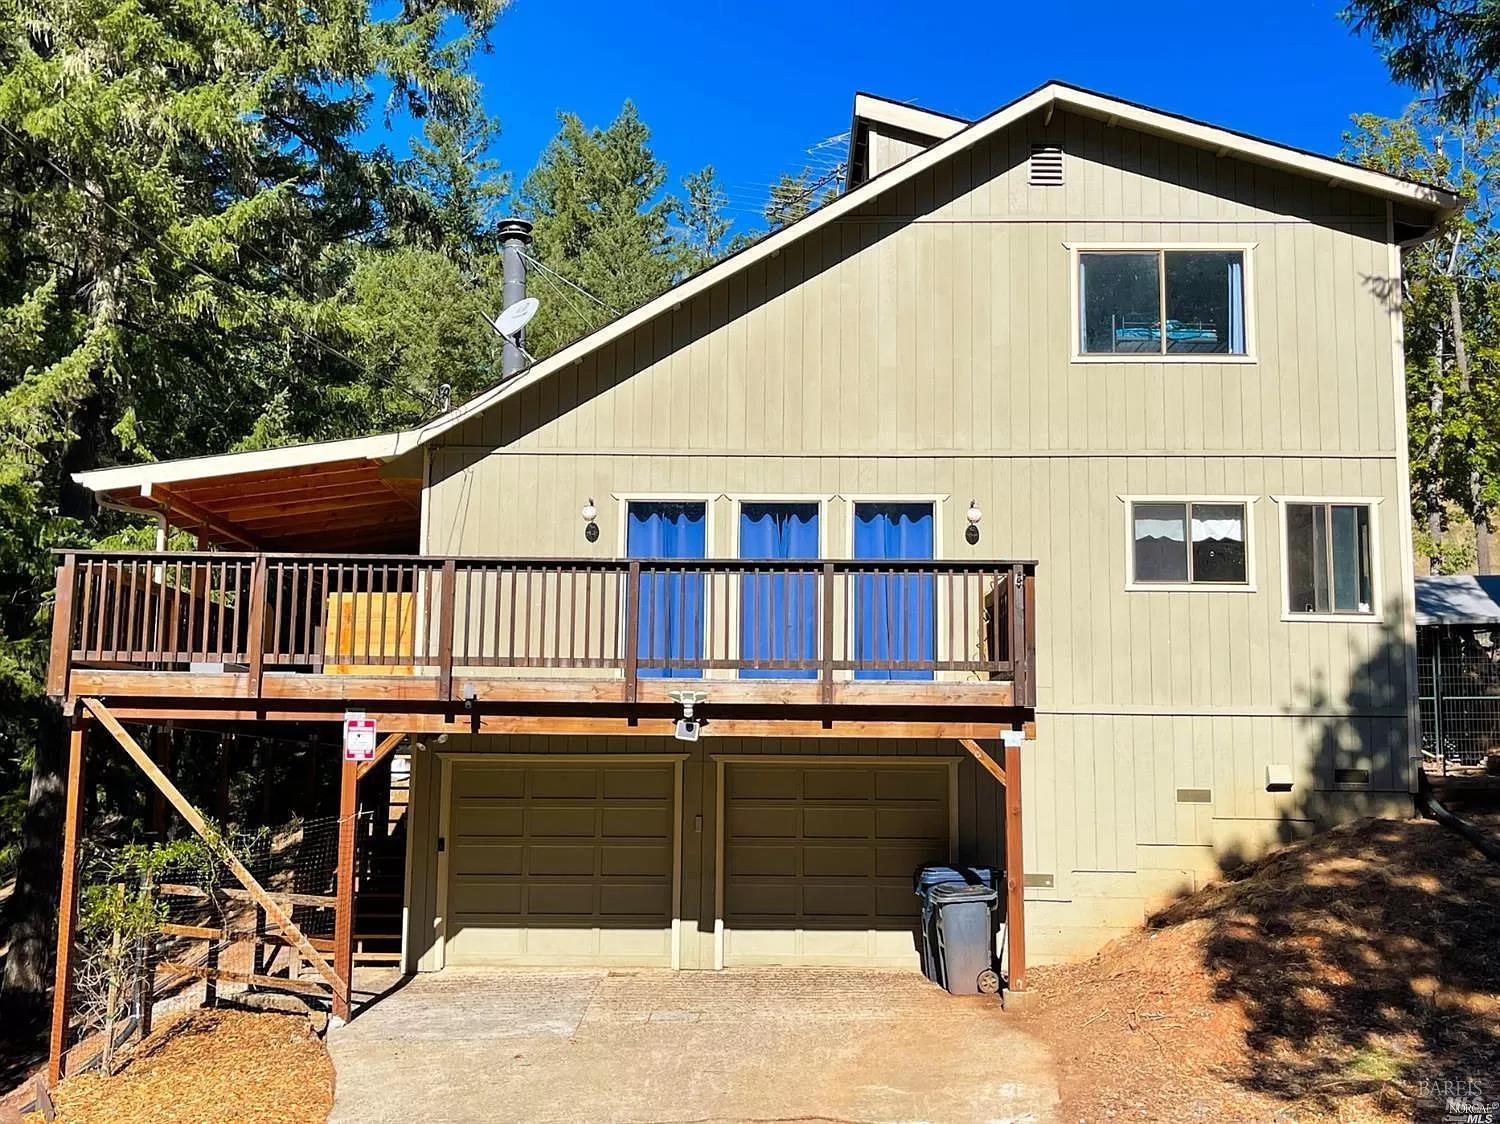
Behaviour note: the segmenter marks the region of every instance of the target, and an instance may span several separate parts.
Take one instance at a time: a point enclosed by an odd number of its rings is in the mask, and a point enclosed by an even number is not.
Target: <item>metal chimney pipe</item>
[[[502,299],[507,309],[527,296],[526,264],[522,253],[532,242],[532,222],[519,218],[508,218],[501,223],[498,230],[502,251]],[[501,369],[502,378],[507,378],[521,371],[527,363],[518,343],[524,345],[524,329],[516,341],[506,340],[503,346]]]

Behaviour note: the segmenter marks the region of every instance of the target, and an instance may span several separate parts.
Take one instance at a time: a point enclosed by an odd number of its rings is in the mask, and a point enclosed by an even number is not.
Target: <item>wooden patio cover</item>
[[[237,549],[321,552],[336,546],[340,552],[415,552],[418,547],[421,480],[391,473],[382,461],[372,458],[353,459],[183,480],[168,484],[154,483],[126,486],[98,493],[109,504],[166,517],[170,526],[196,533],[202,545]]]

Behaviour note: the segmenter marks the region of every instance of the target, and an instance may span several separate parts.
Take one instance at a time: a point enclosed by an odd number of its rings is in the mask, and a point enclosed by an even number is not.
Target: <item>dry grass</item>
[[[1286,848],[1163,910],[1141,931],[1119,940],[1086,963],[1037,970],[1041,1002],[1029,1021],[1054,1044],[1064,1068],[1064,1114],[1067,1119],[1407,1121],[1439,1118],[1444,1108],[1433,1090],[1474,1079],[1492,1102],[1500,1099],[1500,868],[1433,823],[1414,821],[1362,821]]]
[[[54,1094],[59,1119],[67,1124],[155,1124],[159,1122],[292,1124],[324,1121],[332,1107],[334,1072],[327,1053],[303,1016],[223,1010],[197,1010],[172,1018],[134,1053],[126,1069],[108,1079],[89,1073],[66,1079]]]

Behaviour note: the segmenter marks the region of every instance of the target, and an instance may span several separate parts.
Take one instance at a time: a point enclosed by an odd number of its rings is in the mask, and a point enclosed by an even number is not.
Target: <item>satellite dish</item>
[[[536,314],[540,306],[540,301],[532,296],[520,300],[503,310],[491,324],[502,337],[513,340]]]

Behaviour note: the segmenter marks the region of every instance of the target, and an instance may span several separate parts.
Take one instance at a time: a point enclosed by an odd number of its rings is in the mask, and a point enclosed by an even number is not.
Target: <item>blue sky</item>
[[[1398,113],[1412,95],[1391,84],[1375,48],[1338,20],[1339,0],[1245,3],[1106,3],[1101,0],[1054,0],[1035,5],[866,2],[863,6],[767,2],[744,6],[662,0],[642,5],[609,0],[514,0],[497,24],[493,52],[476,60],[487,104],[505,130],[494,153],[520,180],[556,129],[556,112],[571,109],[592,125],[609,122],[627,97],[635,100],[675,184],[689,171],[714,163],[742,226],[753,225],[767,186],[780,170],[800,167],[809,145],[848,129],[853,93],[860,89],[965,117],[980,116],[1052,77],[1311,150],[1336,154],[1352,112]]]

